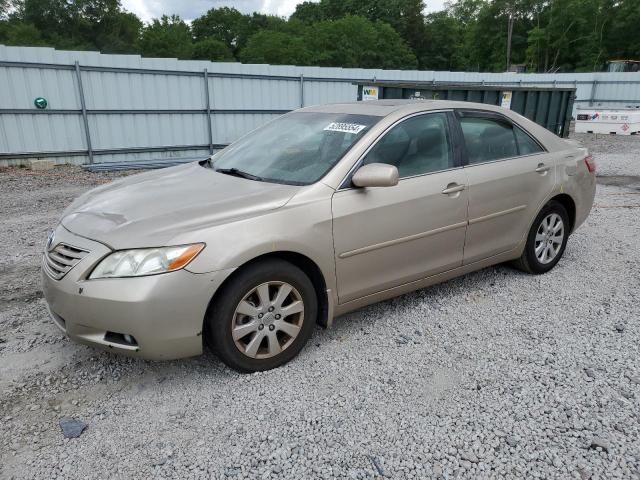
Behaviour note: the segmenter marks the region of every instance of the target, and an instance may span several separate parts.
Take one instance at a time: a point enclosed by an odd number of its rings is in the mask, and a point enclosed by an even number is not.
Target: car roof
[[[410,113],[424,111],[458,108],[463,109],[476,109],[488,111],[500,111],[505,109],[492,105],[470,102],[440,100],[404,99],[389,99],[387,100],[361,101],[312,106],[302,109],[302,111],[313,112],[339,113],[368,115],[384,117],[396,112],[401,112]]]
[[[567,143],[555,134],[512,110],[493,105],[472,102],[443,100],[400,99],[394,100],[385,100],[363,101],[340,103],[307,107],[296,111],[368,115],[382,117],[388,117],[392,120],[396,120],[411,114],[436,110],[448,110],[452,109],[477,110],[488,112],[495,112],[506,116],[525,129],[542,143],[550,151],[567,149]]]

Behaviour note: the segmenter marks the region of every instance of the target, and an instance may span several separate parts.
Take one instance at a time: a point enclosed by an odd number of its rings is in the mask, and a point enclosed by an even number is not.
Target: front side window
[[[319,180],[334,167],[344,155],[380,118],[375,116],[317,112],[294,112],[281,117],[246,136],[228,147],[212,159],[213,168],[218,171],[246,177],[261,181],[299,185],[308,185]]]
[[[391,129],[369,152],[364,160],[364,164],[375,163],[383,163],[397,166],[400,178],[424,174],[448,169],[454,166],[452,150],[449,135],[447,117],[445,113],[435,113],[416,116],[402,122]]]

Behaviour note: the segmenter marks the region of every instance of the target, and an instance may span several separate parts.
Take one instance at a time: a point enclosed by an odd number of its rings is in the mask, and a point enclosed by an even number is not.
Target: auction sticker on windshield
[[[364,125],[355,124],[351,123],[333,122],[323,129],[326,131],[330,131],[347,133],[358,134],[367,127]]]

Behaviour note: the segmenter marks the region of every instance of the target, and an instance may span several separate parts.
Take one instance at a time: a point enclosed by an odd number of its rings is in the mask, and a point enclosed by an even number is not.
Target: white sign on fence
[[[502,107],[508,109],[512,108],[511,107],[512,96],[512,92],[510,91],[506,91],[502,93],[501,106]]]
[[[379,88],[376,86],[363,86],[362,93],[362,100],[365,101],[378,100],[379,96]]]

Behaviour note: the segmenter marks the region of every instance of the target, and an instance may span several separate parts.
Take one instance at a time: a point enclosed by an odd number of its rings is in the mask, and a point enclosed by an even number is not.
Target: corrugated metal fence
[[[357,83],[388,81],[475,84],[546,86],[576,86],[578,106],[640,106],[640,73],[530,74],[504,74],[419,71],[398,71],[238,64],[142,58],[136,55],[107,55],[91,52],[58,51],[48,48],[10,47],[0,46],[0,166],[22,163],[29,158],[54,158],[60,163],[94,164],[144,162],[179,162],[204,157],[280,114],[302,106],[357,100]],[[33,105],[36,97],[47,98],[48,108],[40,110]]]

